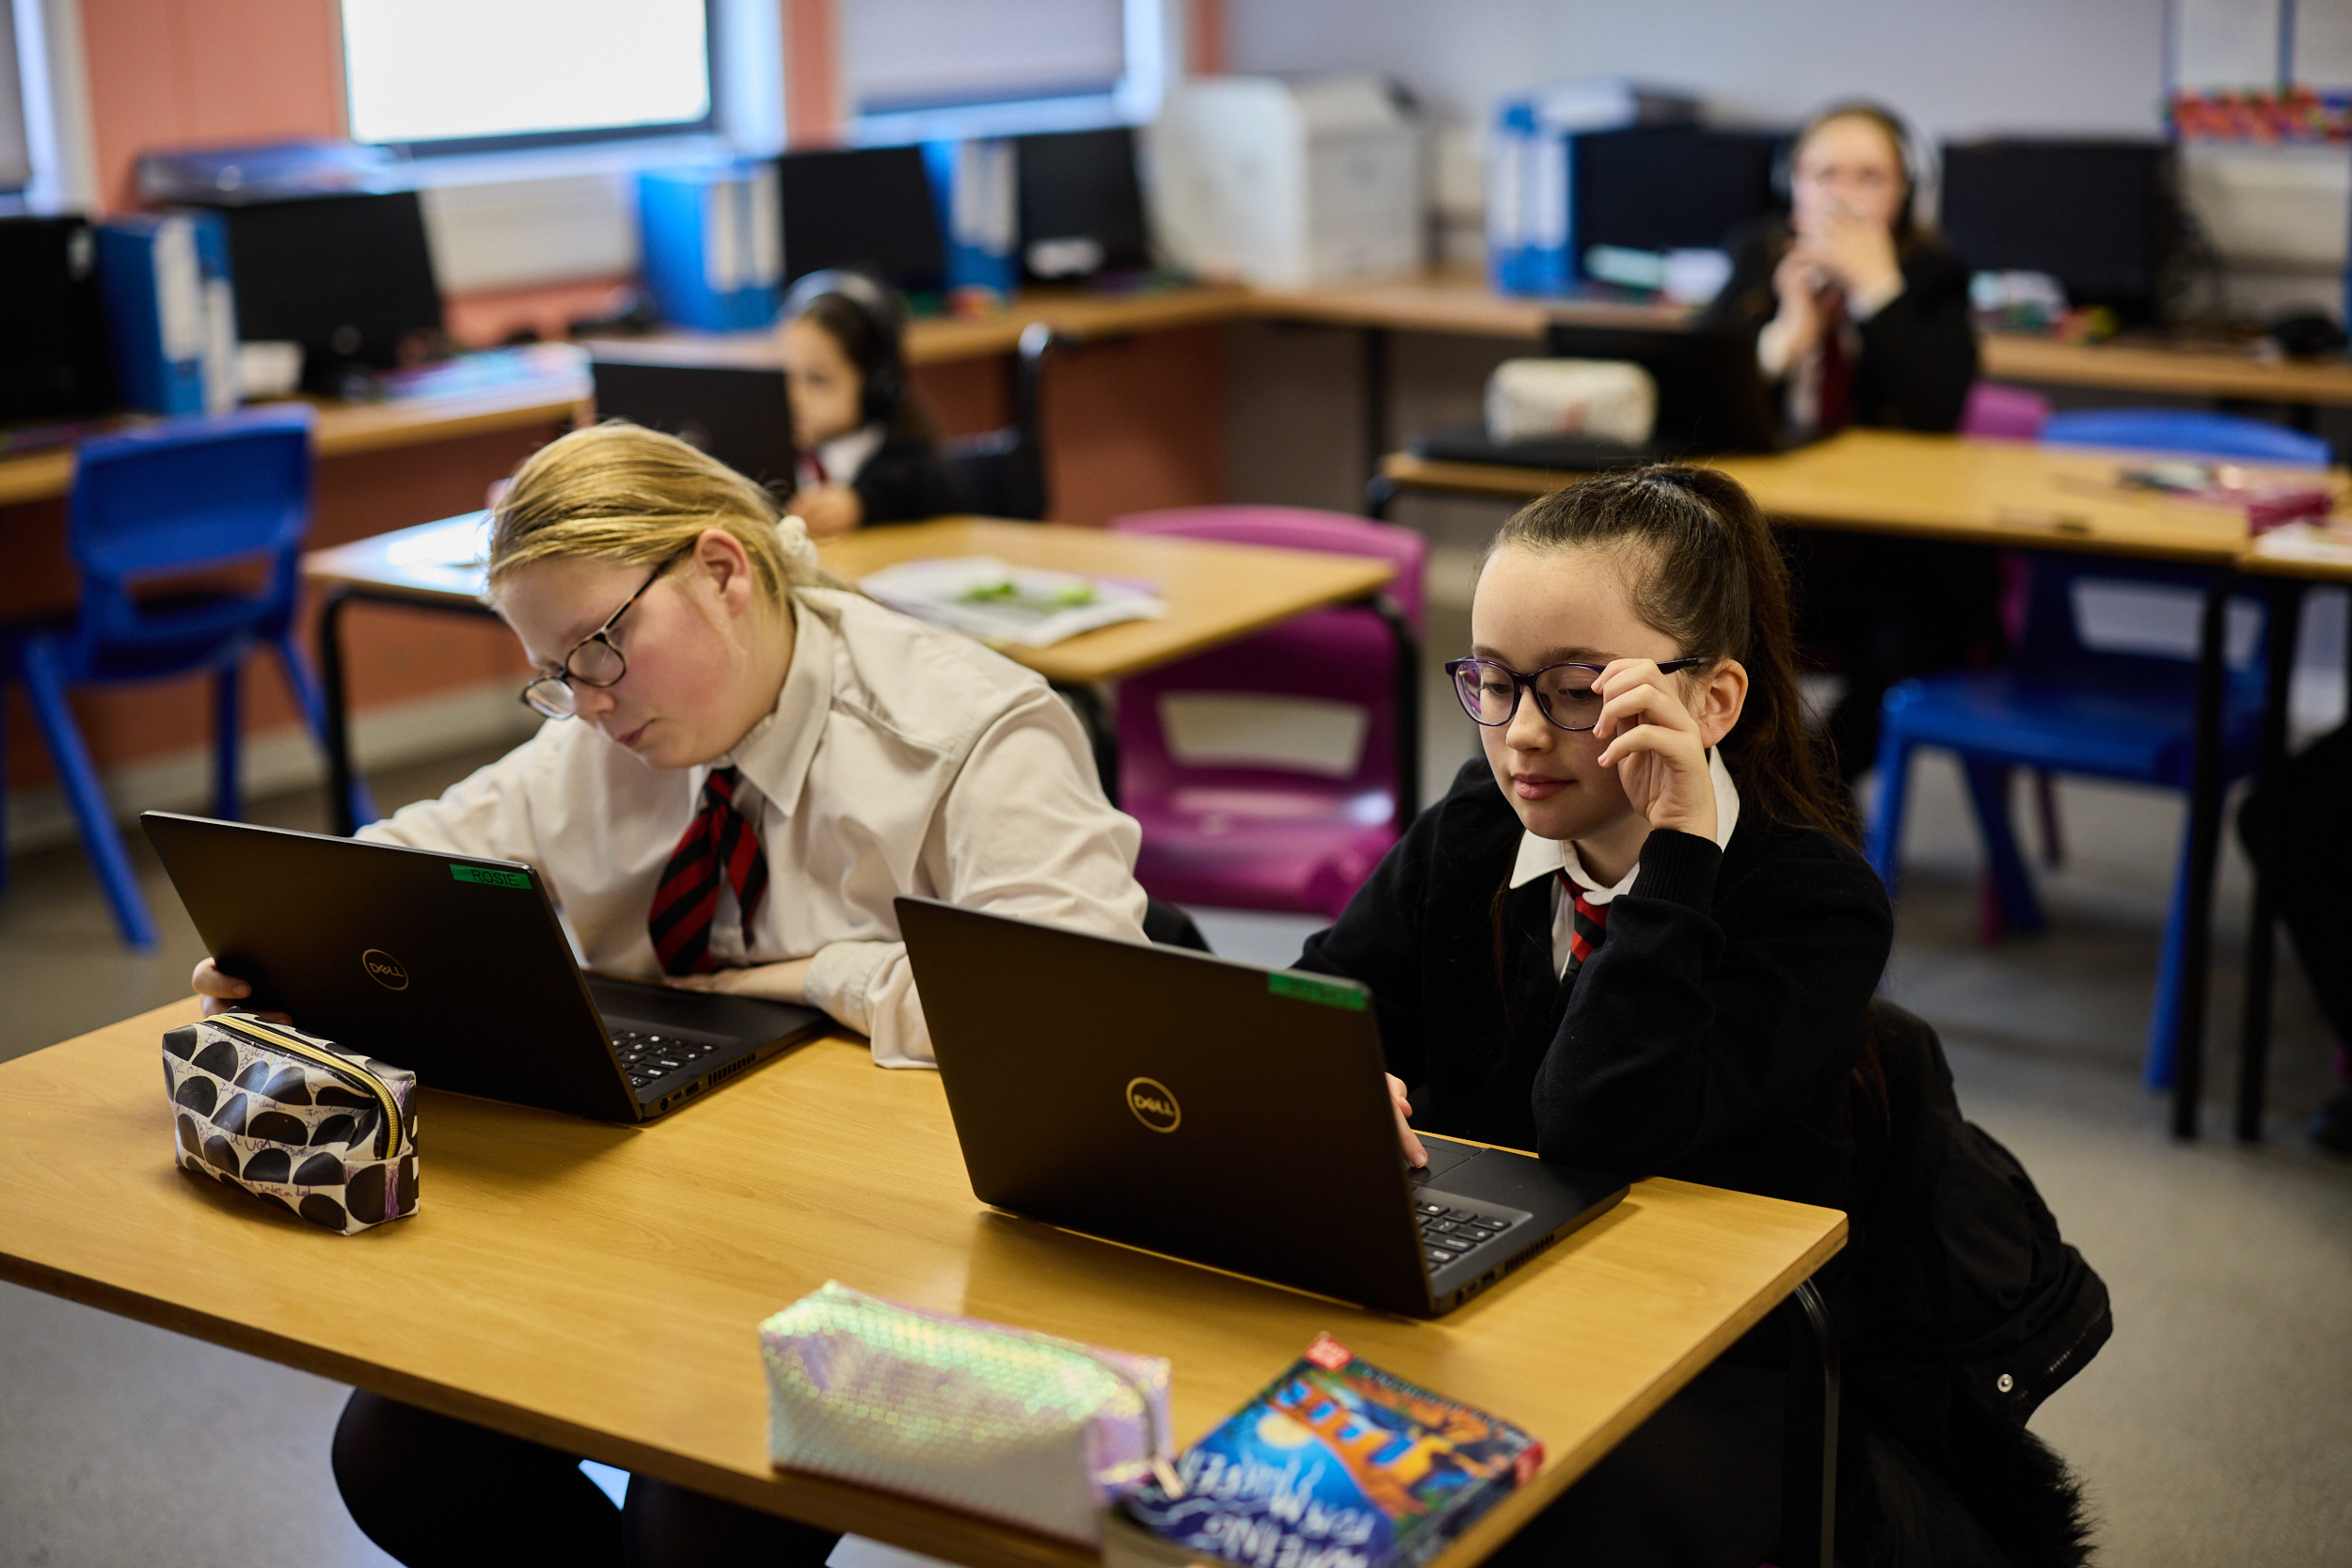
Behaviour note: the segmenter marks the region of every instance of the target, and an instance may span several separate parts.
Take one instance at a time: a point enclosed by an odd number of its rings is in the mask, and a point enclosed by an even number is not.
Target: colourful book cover
[[[1249,1568],[1409,1568],[1429,1560],[1511,1489],[1535,1474],[1544,1457],[1540,1442],[1514,1426],[1397,1379],[1359,1359],[1327,1334],[1258,1397],[1179,1458],[1180,1496],[1150,1484],[1122,1504],[1130,1518],[1170,1547]]]

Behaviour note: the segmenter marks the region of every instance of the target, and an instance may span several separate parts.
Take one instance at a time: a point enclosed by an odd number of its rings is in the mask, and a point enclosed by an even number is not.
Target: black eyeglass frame
[[[660,562],[643,584],[596,629],[580,639],[566,653],[557,674],[535,676],[519,693],[519,701],[534,711],[549,719],[565,720],[577,718],[577,700],[573,690],[574,683],[595,689],[609,689],[625,678],[628,672],[627,656],[610,636],[618,622],[667,571],[689,554],[693,547],[691,544]],[[600,643],[618,662],[619,668],[610,679],[596,680],[572,670],[572,661],[591,643]],[[566,707],[559,709],[551,703],[534,699],[532,693],[549,686],[561,689]]]
[[[1569,733],[1587,733],[1597,725],[1597,714],[1592,723],[1578,725],[1565,723],[1553,714],[1536,683],[1547,674],[1560,669],[1573,669],[1590,672],[1597,679],[1608,666],[1578,661],[1563,661],[1528,673],[1516,672],[1494,660],[1470,657],[1449,661],[1442,666],[1466,714],[1485,728],[1507,726],[1515,718],[1524,696],[1534,695],[1539,713],[1554,727]],[[1473,666],[1506,675],[1514,684],[1514,698],[1509,711],[1502,720],[1488,721],[1481,718],[1461,685],[1461,674]],[[1714,663],[1713,659],[1702,657],[1661,661],[1657,667],[1661,673],[1677,673]]]

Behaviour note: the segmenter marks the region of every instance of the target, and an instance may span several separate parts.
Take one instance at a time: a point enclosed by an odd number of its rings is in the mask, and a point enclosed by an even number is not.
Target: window
[[[1168,48],[1168,7],[1158,0],[845,0],[841,9],[844,94],[855,139],[871,143],[940,136],[1006,135],[1141,122],[1156,113]]]
[[[463,152],[710,131],[716,123],[708,0],[341,0],[350,136],[356,141],[397,147],[415,153]]]

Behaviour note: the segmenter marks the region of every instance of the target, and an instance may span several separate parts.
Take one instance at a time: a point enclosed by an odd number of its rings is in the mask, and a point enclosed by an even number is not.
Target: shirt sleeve
[[[451,786],[440,797],[410,803],[389,816],[361,828],[355,836],[364,840],[478,857],[517,861],[545,870],[545,862],[533,825],[526,786],[542,744],[534,738]]]
[[[924,845],[923,866],[937,895],[957,905],[1139,942],[1147,897],[1132,873],[1141,835],[1136,822],[1107,804],[1095,776],[1084,732],[1062,701],[1041,690],[984,731],[946,791]],[[810,1003],[870,1037],[875,1062],[887,1068],[933,1066],[930,1040],[903,942],[831,942],[813,957],[804,990]]]

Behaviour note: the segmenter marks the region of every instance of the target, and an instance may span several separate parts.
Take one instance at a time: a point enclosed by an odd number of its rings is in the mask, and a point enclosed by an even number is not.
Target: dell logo
[[[387,989],[396,990],[407,990],[410,981],[408,974],[396,958],[382,950],[370,948],[361,954],[362,967],[371,978]]]
[[[1149,1077],[1138,1077],[1130,1081],[1126,1087],[1127,1107],[1146,1128],[1158,1132],[1172,1132],[1181,1123],[1181,1109],[1173,1094],[1163,1085]]]

